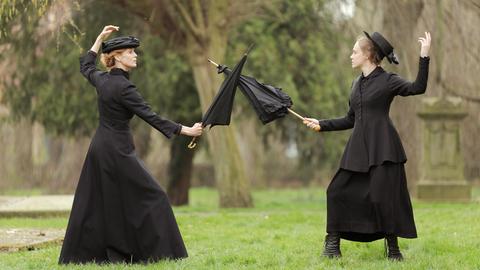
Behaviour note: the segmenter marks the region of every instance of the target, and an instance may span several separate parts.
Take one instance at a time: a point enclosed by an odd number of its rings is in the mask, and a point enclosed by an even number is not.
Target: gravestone
[[[49,217],[59,216],[64,217],[68,217],[73,201],[73,195],[40,195],[36,196],[0,196],[0,218],[21,217],[28,217],[32,218]]]
[[[62,243],[65,233],[65,229],[38,229],[16,228],[12,228],[10,229],[0,229],[0,253],[5,252],[12,252],[19,251],[34,250],[55,245]]]
[[[470,201],[471,197],[471,187],[464,177],[464,164],[460,140],[460,122],[467,116],[467,112],[463,107],[462,99],[455,97],[429,97],[422,100],[421,108],[417,113],[419,117],[423,120],[422,151],[420,169],[420,178],[417,184],[417,195],[418,199],[432,201]]]

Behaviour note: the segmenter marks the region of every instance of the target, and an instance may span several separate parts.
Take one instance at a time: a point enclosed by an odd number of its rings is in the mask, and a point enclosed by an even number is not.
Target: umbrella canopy
[[[235,96],[236,88],[238,84],[242,69],[247,59],[247,53],[242,58],[236,65],[233,70],[228,73],[219,90],[217,94],[209,108],[203,117],[202,122],[203,127],[210,125],[210,129],[211,128],[216,125],[229,125],[233,106],[233,101]]]
[[[240,89],[250,102],[263,124],[266,124],[276,119],[284,117],[289,112],[289,108],[293,105],[291,98],[279,88],[259,82],[254,78],[252,77],[241,75],[238,82]],[[232,74],[232,71],[227,67],[223,65],[217,65],[218,73],[222,73],[226,74],[227,78]],[[233,72],[235,72],[234,68]]]

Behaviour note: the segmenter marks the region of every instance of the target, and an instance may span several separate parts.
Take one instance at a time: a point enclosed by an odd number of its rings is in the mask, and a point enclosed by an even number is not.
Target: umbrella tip
[[[246,52],[245,51],[245,55],[248,55],[251,50],[254,46],[256,44],[252,43],[248,48]]]
[[[208,58],[207,57],[208,62],[209,62],[218,67],[219,65],[212,60]]]

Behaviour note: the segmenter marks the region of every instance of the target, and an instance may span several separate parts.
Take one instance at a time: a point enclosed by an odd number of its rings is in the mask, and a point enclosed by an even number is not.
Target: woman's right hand
[[[203,129],[202,123],[196,123],[191,127],[182,126],[181,134],[194,137],[197,137],[202,135]]]
[[[316,131],[320,131],[321,129],[320,125],[319,124],[319,120],[313,118],[309,118],[305,117],[303,121],[304,124],[308,127]]]

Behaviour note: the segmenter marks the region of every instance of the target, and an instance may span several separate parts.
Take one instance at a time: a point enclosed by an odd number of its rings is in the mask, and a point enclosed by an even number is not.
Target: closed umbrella
[[[247,59],[247,53],[245,53],[241,60],[236,64],[234,68],[226,77],[213,101],[208,109],[204,115],[202,119],[202,126],[205,127],[209,125],[211,129],[214,125],[229,125],[233,106],[233,102],[235,95],[236,89],[240,76],[243,66]],[[193,148],[197,145],[195,143],[196,137],[194,137],[187,147]]]

